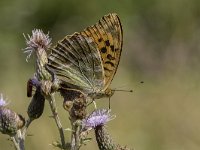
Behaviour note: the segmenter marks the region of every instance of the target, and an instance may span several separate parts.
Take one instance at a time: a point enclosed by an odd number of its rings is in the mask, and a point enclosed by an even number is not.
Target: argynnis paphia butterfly
[[[120,59],[122,48],[123,35],[122,34],[122,28],[119,17],[114,13],[106,15],[99,20],[99,22],[92,26],[88,27],[81,32],[77,32],[71,35],[67,35],[63,40],[59,41],[56,46],[52,48],[52,51],[48,58],[49,60],[47,67],[54,72],[60,83],[61,88],[68,88],[81,91],[85,94],[94,99],[104,97],[111,97],[114,91],[109,88],[111,82],[117,70]]]

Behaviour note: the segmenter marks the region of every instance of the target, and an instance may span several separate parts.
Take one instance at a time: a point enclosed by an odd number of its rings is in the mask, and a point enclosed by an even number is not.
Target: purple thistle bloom
[[[3,106],[4,106],[8,105],[8,101],[7,103],[3,98],[3,95],[1,93],[0,100],[0,107]]]
[[[37,48],[41,48],[48,49],[50,47],[51,43],[51,38],[49,38],[49,33],[47,34],[43,34],[45,33],[41,30],[39,29],[36,29],[32,30],[32,35],[31,37],[28,33],[27,38],[24,33],[24,39],[25,37],[27,47],[24,49],[24,53],[28,53],[28,55],[26,59],[26,61],[29,59],[33,51],[39,49]]]
[[[87,118],[83,120],[83,126],[86,128],[94,128],[98,126],[102,126],[106,124],[108,121],[112,120],[117,116],[113,115],[110,114],[111,110],[105,109],[99,109],[94,111],[87,117]]]
[[[31,77],[30,81],[32,85],[36,87],[36,88],[40,86],[40,83],[36,77],[32,78]]]

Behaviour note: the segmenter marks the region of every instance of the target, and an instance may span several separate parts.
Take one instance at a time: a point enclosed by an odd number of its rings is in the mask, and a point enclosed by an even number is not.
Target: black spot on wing
[[[104,39],[100,38],[99,37],[98,42],[102,42],[102,40]]]
[[[107,57],[109,60],[114,60],[115,58],[114,56],[113,58],[111,54],[108,54]]]
[[[109,68],[104,67],[104,70],[109,71],[113,71],[108,69]]]
[[[106,45],[106,46],[110,46],[110,44],[109,40],[107,40],[105,41]]]
[[[114,63],[111,62],[111,61],[107,61],[104,63],[109,64],[114,67]]]
[[[113,53],[114,51],[114,45],[111,45],[110,47],[112,51]]]
[[[107,51],[106,47],[102,47],[101,50],[102,53],[106,53]]]
[[[120,49],[116,48],[115,47],[115,51],[118,51]]]

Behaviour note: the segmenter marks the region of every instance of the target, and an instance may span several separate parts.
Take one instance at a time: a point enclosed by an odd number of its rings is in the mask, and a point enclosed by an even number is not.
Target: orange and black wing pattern
[[[81,35],[89,37],[93,39],[97,46],[97,48],[100,52],[104,71],[104,79],[105,83],[104,87],[102,91],[106,90],[109,86],[117,70],[120,59],[122,49],[123,39],[123,33],[121,23],[119,18],[116,13],[112,13],[107,15],[106,15],[99,20],[99,22],[92,26],[88,27],[82,32],[80,32]]]

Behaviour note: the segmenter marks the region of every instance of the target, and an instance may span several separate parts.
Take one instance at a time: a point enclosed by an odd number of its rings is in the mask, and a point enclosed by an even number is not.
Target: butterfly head
[[[105,91],[93,93],[88,95],[90,96],[88,97],[91,97],[93,99],[97,99],[109,97],[109,98],[113,96],[111,95],[113,95],[115,91],[109,88],[108,87]]]
[[[109,88],[108,87],[105,91],[106,98],[107,97],[111,98],[110,97],[112,96],[113,96],[113,95],[115,91],[116,90],[113,90]]]
[[[120,90],[108,88],[105,90],[105,92],[97,94],[98,95],[94,98],[99,98],[108,97],[109,98],[113,96],[116,90],[117,91],[130,92],[134,92],[131,90]]]

